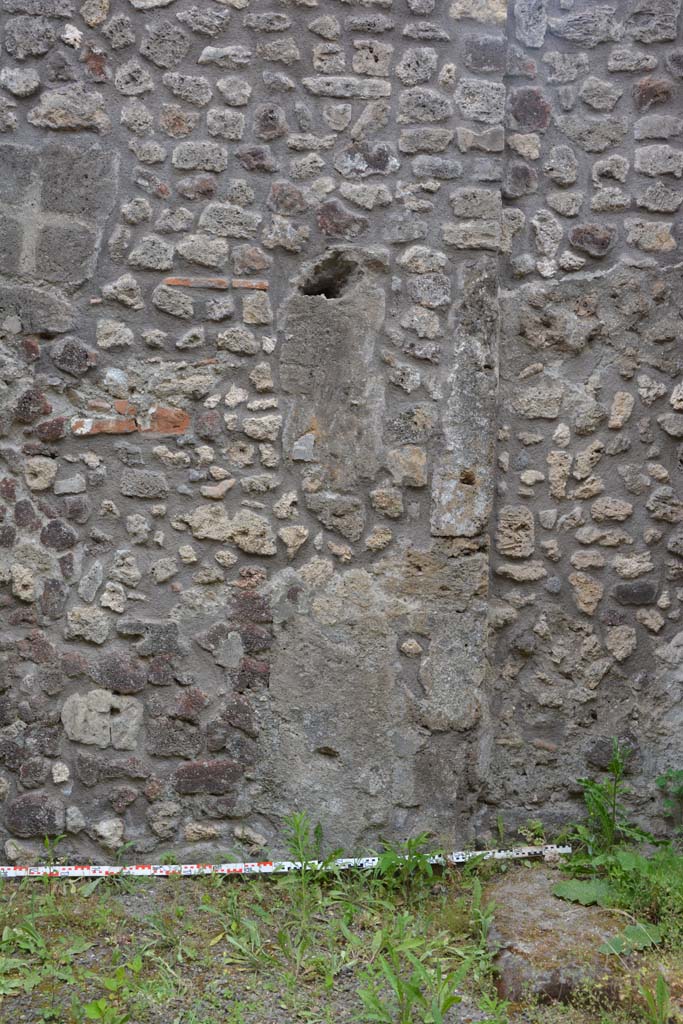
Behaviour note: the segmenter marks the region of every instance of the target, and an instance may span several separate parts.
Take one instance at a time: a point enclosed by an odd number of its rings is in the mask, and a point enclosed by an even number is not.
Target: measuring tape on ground
[[[120,876],[129,877],[159,877],[213,875],[260,875],[293,873],[305,869],[333,871],[355,869],[367,870],[376,867],[381,860],[378,856],[356,858],[340,858],[328,863],[317,861],[299,862],[282,860],[276,861],[242,862],[214,864],[179,864],[163,865],[147,864],[125,865],[61,865],[57,864],[25,866],[16,865],[0,866],[0,879],[41,877],[62,878],[91,878]],[[473,851],[455,851],[445,856],[435,856],[428,858],[431,864],[444,866],[464,863],[479,858],[483,860],[512,860],[539,859],[552,862],[572,852],[572,847],[549,844],[536,847],[522,847],[503,850]]]

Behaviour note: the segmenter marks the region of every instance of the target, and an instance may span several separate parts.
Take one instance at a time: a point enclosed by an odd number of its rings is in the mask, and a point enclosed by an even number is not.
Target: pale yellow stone
[[[238,560],[237,555],[233,552],[227,549],[220,549],[214,553],[214,559],[218,564],[224,568],[228,568],[234,565]]]
[[[677,411],[683,411],[683,383],[682,383],[675,386],[670,396],[669,401],[673,408]]]
[[[582,570],[592,568],[603,568],[606,563],[605,556],[600,552],[589,549],[575,551],[572,555],[570,559],[572,566],[578,570]]]
[[[670,479],[670,475],[667,469],[659,463],[647,463],[645,468],[648,474],[659,482],[666,482]]]
[[[494,570],[496,575],[518,582],[534,582],[547,577],[547,572],[541,561],[530,561],[518,564],[512,563],[502,563],[496,566]]]
[[[505,557],[517,559],[530,557],[534,551],[534,519],[532,511],[524,505],[510,505],[499,508],[495,541],[498,552]]]
[[[676,241],[672,235],[672,223],[650,222],[634,220],[626,222],[627,230],[627,241],[635,245],[644,252],[669,252],[677,247]]]
[[[350,545],[333,541],[328,541],[327,546],[328,549],[333,556],[343,563],[350,563],[353,558],[353,550]]]
[[[12,581],[12,592],[15,597],[24,602],[31,603],[36,600],[36,580],[34,572],[26,566],[16,563],[12,563],[10,570]]]
[[[397,484],[418,488],[424,487],[427,482],[427,458],[425,450],[415,445],[406,445],[399,448],[390,450],[387,454],[387,468]]]
[[[588,500],[599,495],[604,491],[605,487],[604,483],[601,478],[591,475],[578,486],[568,493],[569,498],[580,500]]]
[[[293,525],[282,527],[278,532],[278,536],[286,548],[288,558],[292,559],[308,538],[309,532],[307,528],[301,525]]]
[[[471,19],[486,24],[503,24],[507,18],[507,3],[503,0],[453,0],[449,12],[451,17],[457,20],[462,19]]]
[[[212,840],[218,838],[220,834],[219,830],[215,825],[196,822],[188,822],[184,827],[184,837],[187,842],[196,842]]]
[[[573,590],[574,601],[578,609],[585,614],[592,616],[604,594],[604,585],[585,573],[577,572],[572,574],[568,578]]]
[[[610,497],[603,497],[597,499],[591,507],[591,517],[598,522],[602,522],[606,520],[613,520],[621,522],[629,518],[633,512],[633,508],[632,504],[622,499]]]
[[[561,559],[561,550],[558,541],[554,539],[549,539],[551,540],[542,541],[540,546],[544,556],[554,563]]]
[[[228,491],[235,485],[235,479],[225,479],[214,484],[205,484],[200,487],[200,492],[203,497],[213,500],[221,500]]]
[[[564,423],[559,423],[555,430],[552,437],[553,443],[560,448],[565,448],[569,445],[571,438],[571,434],[569,426]]]
[[[525,159],[536,160],[541,156],[540,139],[538,135],[534,133],[525,134],[513,133],[508,136],[507,141],[508,146]]]
[[[30,490],[37,491],[41,491],[46,490],[51,487],[57,475],[58,469],[57,461],[43,456],[35,456],[27,459],[24,468],[24,475],[26,483]]]
[[[548,477],[551,496],[557,499],[565,498],[566,492],[566,487],[572,463],[572,455],[567,452],[554,450],[548,453],[546,460],[549,468]]]
[[[273,314],[267,292],[255,291],[245,293],[242,300],[242,316],[244,324],[257,325],[263,325],[270,324],[273,319]]]
[[[376,511],[390,518],[397,518],[401,516],[403,512],[403,504],[402,493],[398,488],[390,487],[381,487],[370,492],[370,498],[372,506]]]
[[[380,551],[387,547],[393,539],[393,535],[391,530],[385,527],[374,527],[365,540],[365,549],[372,551]]]
[[[654,566],[651,560],[649,552],[643,552],[629,555],[618,555],[613,559],[612,565],[615,571],[621,578],[630,579],[635,579],[653,570]]]
[[[659,633],[665,624],[665,620],[661,614],[655,609],[647,608],[640,608],[636,614],[636,618],[645,628],[654,633]]]
[[[650,406],[659,398],[666,394],[666,386],[661,383],[654,380],[645,374],[640,374],[637,379],[638,391],[640,399],[646,406]]]
[[[572,474],[575,479],[580,480],[587,478],[603,456],[605,449],[604,443],[600,441],[594,441],[590,445],[576,453]]]
[[[334,564],[331,559],[316,556],[297,570],[302,579],[309,585],[313,587],[321,586],[329,580],[335,573]]]
[[[634,396],[627,392],[620,391],[615,393],[610,409],[608,424],[609,429],[621,429],[631,416],[635,401]]]
[[[575,537],[578,542],[584,544],[599,544],[600,546],[615,547],[624,544],[630,545],[634,542],[632,537],[623,530],[611,529],[600,529],[592,525],[587,525],[577,530]]]
[[[606,640],[606,646],[611,655],[619,662],[623,661],[627,658],[635,651],[637,644],[636,630],[632,627],[627,625],[621,625],[612,628],[607,631]]]

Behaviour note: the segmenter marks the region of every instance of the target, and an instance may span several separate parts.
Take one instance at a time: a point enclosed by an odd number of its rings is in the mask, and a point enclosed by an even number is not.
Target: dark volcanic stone
[[[683,78],[683,49],[678,49],[673,51],[666,57],[666,65],[669,72],[677,78]]]
[[[319,228],[328,237],[352,240],[365,231],[368,225],[368,220],[363,216],[354,213],[346,207],[337,199],[331,199],[319,205],[316,217]]]
[[[177,792],[183,795],[205,793],[217,795],[229,792],[242,775],[242,768],[236,763],[227,759],[211,761],[197,761],[182,765],[178,768],[175,778],[175,785]]]
[[[586,751],[586,760],[589,765],[600,770],[606,770],[613,755],[613,736],[601,736],[594,739]],[[633,733],[629,732],[618,736],[620,748],[626,760],[625,768],[628,773],[632,773],[640,759],[640,746],[637,739]]]
[[[40,607],[42,612],[48,619],[55,620],[59,618],[64,613],[69,594],[69,587],[61,580],[53,578],[48,578],[44,580],[42,593],[40,599]]]
[[[506,68],[506,39],[502,36],[484,36],[480,37],[472,36],[467,39],[465,46],[465,65],[471,70],[479,72],[503,72]]]
[[[35,430],[36,436],[42,441],[48,443],[58,441],[66,436],[66,417],[59,416],[38,424]]]
[[[29,388],[19,396],[14,411],[15,419],[19,422],[25,424],[32,424],[43,415],[47,414],[51,411],[51,407],[44,394],[38,388]]]
[[[279,214],[287,216],[293,216],[305,212],[309,207],[309,203],[304,194],[303,190],[287,181],[276,181],[271,187],[267,202],[268,208]]]
[[[658,592],[657,584],[650,581],[638,580],[630,582],[623,582],[616,584],[612,590],[612,595],[617,602],[622,605],[648,605],[652,604],[656,601]]]
[[[206,440],[214,441],[223,435],[224,431],[223,417],[220,411],[208,409],[210,410],[204,410],[196,415],[194,421],[194,426],[195,432],[199,438]]]
[[[23,787],[27,789],[36,789],[45,784],[48,779],[50,772],[50,762],[45,758],[41,756],[36,756],[29,758],[23,762],[19,771],[19,779]]]
[[[549,126],[552,108],[540,89],[535,87],[524,87],[511,90],[509,104],[509,108],[515,122],[515,127],[525,131],[545,130]]]
[[[128,695],[140,692],[147,684],[147,666],[139,660],[116,651],[109,651],[98,659],[92,669],[93,680],[100,686],[119,694]]]
[[[159,718],[154,721],[154,725],[148,738],[147,750],[149,754],[162,757],[178,757],[191,758],[196,757],[202,747],[201,733],[197,726],[176,719],[166,718]]]
[[[0,548],[5,548],[7,549],[13,547],[16,539],[16,529],[12,526],[8,524],[3,524],[0,528]]]
[[[610,225],[590,223],[575,226],[570,232],[569,236],[571,244],[576,248],[587,253],[592,256],[598,258],[603,257],[615,244],[617,233],[616,228]]]
[[[60,519],[53,519],[42,530],[40,536],[41,543],[48,548],[58,551],[65,551],[71,548],[76,544],[78,537],[74,530]]]
[[[15,522],[19,529],[30,530],[36,530],[40,522],[32,502],[28,499],[21,499],[15,504],[14,511],[14,516]]]
[[[142,656],[181,653],[178,632],[178,624],[171,622],[160,622],[140,620],[125,620],[117,622],[116,627],[119,634],[128,637],[141,637],[136,646],[137,653]]]
[[[254,110],[254,133],[258,138],[268,141],[287,135],[287,123],[283,109],[277,104],[263,104]]]
[[[21,838],[41,838],[57,835],[63,832],[65,820],[64,809],[61,801],[45,793],[36,792],[21,796],[8,803],[5,819],[6,826],[11,833]]]
[[[506,167],[502,191],[505,198],[510,199],[518,198],[536,192],[538,187],[538,175],[535,169],[523,161],[510,161]]]
[[[279,170],[279,165],[268,146],[246,145],[237,148],[236,153],[238,159],[242,165],[247,170],[256,171],[260,171],[268,173],[273,173]]]
[[[76,338],[69,336],[53,342],[50,348],[50,356],[55,365],[64,372],[77,377],[83,376],[96,362],[96,356]]]
[[[634,103],[638,110],[646,110],[653,105],[667,102],[672,97],[673,91],[673,83],[667,79],[657,79],[650,77],[646,77],[635,83],[633,87],[633,91]]]

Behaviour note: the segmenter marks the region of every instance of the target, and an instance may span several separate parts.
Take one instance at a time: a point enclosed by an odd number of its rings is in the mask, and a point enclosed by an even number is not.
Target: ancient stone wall
[[[666,828],[654,779],[662,769],[681,766],[682,702],[679,647],[683,568],[681,479],[683,424],[683,266],[680,261],[683,154],[683,59],[679,3],[672,0],[636,0],[605,5],[516,1],[509,25],[510,46],[520,47],[508,80],[507,156],[503,189],[506,206],[518,217],[511,255],[500,260],[501,332],[496,515],[492,530],[491,675],[488,707],[496,729],[487,795],[511,825],[531,815],[556,823],[576,814],[577,779],[606,768],[615,735],[631,750],[630,770],[643,820]]]
[[[577,0],[450,0],[290,0],[1,0],[0,141],[0,789],[6,858],[22,859],[39,850],[43,836],[66,833],[65,847],[101,861],[126,842],[133,856],[172,848],[190,859],[282,848],[282,818],[300,808],[322,823],[329,843],[359,850],[427,828],[440,841],[461,843],[484,834],[498,813],[513,826],[532,815],[559,820],[575,812],[576,777],[603,764],[611,734],[627,738],[644,814],[649,815],[652,770],[673,764],[680,703],[678,639],[679,499],[681,285],[677,258],[683,53],[677,33],[680,0],[636,0],[597,6]]]

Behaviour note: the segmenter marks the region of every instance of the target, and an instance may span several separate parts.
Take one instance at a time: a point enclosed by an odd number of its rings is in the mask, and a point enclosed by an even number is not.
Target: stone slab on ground
[[[500,997],[516,1002],[532,1000],[568,1002],[588,988],[605,1003],[618,1002],[624,968],[619,959],[598,952],[599,945],[623,929],[626,922],[623,915],[601,908],[570,903],[553,896],[552,889],[564,876],[550,868],[521,869],[503,874],[487,887],[485,899],[496,904],[495,919],[489,938],[491,945],[498,949],[495,959],[499,974],[497,986]]]

